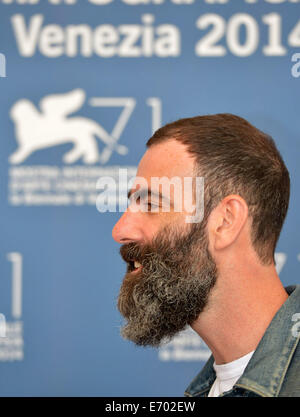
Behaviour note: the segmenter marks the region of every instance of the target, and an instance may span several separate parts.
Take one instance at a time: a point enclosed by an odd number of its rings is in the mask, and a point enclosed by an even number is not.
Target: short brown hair
[[[263,264],[275,263],[274,255],[276,246],[288,209],[290,193],[290,179],[288,171],[272,137],[261,131],[239,116],[228,114],[215,114],[181,119],[166,125],[156,131],[146,144],[147,147],[157,144],[170,139],[175,139],[186,145],[188,150],[195,158],[195,175],[204,177],[205,181],[204,217],[202,222],[206,222],[211,212],[219,203],[222,199],[231,194],[238,194],[245,200],[249,209],[249,215],[252,219],[251,240],[254,248]]]

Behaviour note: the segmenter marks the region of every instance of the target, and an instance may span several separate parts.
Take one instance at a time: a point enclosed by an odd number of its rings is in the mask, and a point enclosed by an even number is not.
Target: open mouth
[[[141,270],[142,266],[138,261],[137,261],[132,260],[128,261],[128,272],[132,272],[135,273]]]

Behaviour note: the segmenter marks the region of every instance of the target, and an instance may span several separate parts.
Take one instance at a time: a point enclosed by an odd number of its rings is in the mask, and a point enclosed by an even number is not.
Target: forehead
[[[165,176],[171,178],[176,176],[181,177],[193,177],[194,158],[187,150],[187,146],[174,139],[170,139],[162,143],[153,145],[148,148],[141,160],[138,167],[137,176],[144,177],[147,181],[151,179],[151,177],[161,177]]]

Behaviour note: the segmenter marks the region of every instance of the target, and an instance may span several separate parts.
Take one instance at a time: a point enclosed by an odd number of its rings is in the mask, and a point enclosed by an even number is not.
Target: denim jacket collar
[[[238,387],[256,394],[263,397],[274,397],[278,396],[288,368],[299,341],[300,335],[295,335],[292,329],[296,322],[292,320],[293,315],[300,312],[300,285],[286,287],[285,289],[289,295],[286,301],[276,313],[263,336],[250,360],[243,374],[233,387]],[[216,376],[213,366],[214,359],[212,354],[209,359],[201,371],[186,389],[185,396],[207,396]]]

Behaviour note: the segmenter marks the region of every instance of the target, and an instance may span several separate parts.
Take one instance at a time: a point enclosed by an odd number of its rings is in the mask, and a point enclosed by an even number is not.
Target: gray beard
[[[217,268],[208,248],[208,242],[204,224],[193,224],[189,226],[188,233],[184,233],[171,226],[167,226],[156,235],[151,244],[142,246],[136,243],[130,243],[122,246],[119,251],[124,260],[137,259],[142,265],[142,271],[132,274],[128,269],[123,281],[118,298],[118,309],[128,322],[121,328],[121,333],[124,338],[132,341],[137,345],[157,347],[161,344],[166,342],[188,325],[193,323],[208,304],[209,295],[217,279]]]

